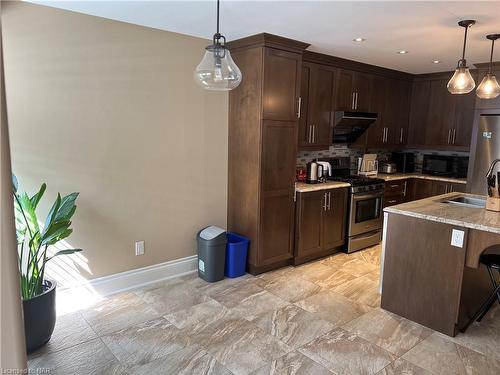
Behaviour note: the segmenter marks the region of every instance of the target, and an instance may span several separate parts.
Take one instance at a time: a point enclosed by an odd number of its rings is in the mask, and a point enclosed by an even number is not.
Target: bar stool
[[[493,286],[493,290],[491,294],[481,306],[479,309],[469,321],[461,330],[463,333],[476,319],[479,323],[497,300],[500,305],[500,283],[497,283],[494,272],[494,270],[497,270],[500,276],[500,245],[493,245],[495,246],[488,247],[480,257],[480,263],[484,265],[487,270]]]

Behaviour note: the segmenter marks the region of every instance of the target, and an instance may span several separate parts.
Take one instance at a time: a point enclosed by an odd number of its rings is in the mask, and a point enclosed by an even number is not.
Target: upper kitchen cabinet
[[[296,121],[300,116],[300,78],[302,59],[301,54],[266,47],[264,57],[264,80],[263,103],[263,118],[271,120]]]
[[[335,75],[336,70],[331,67],[314,63],[304,62],[302,68],[301,87],[300,96],[301,100],[300,111],[299,134],[298,144],[300,149],[328,149],[332,139],[333,104]]]
[[[413,145],[424,145],[425,141],[427,117],[430,102],[429,99],[431,82],[428,80],[416,80],[412,83],[409,117],[409,128],[410,132],[409,143]]]
[[[408,139],[408,125],[410,92],[411,84],[409,80],[397,79],[380,76],[374,76],[372,79],[372,90],[370,111],[378,113],[378,118],[376,122],[370,126],[367,132],[367,147],[373,147],[405,146]]]
[[[475,92],[463,95],[454,95],[448,92],[447,84],[452,72],[420,76],[415,79],[412,86],[410,112],[410,130],[411,134],[409,142],[412,146],[439,149],[445,149],[468,150],[470,143],[473,123]]]
[[[410,100],[411,82],[403,80],[389,79],[386,97],[387,98],[384,113],[385,124],[387,128],[386,133],[386,143],[397,146],[407,145],[409,129],[409,112]]]
[[[340,69],[338,75],[336,89],[335,110],[356,111],[367,112],[370,110],[371,98],[371,81],[373,76],[369,74],[344,69]]]
[[[292,263],[293,255],[294,211],[294,189],[299,118],[299,101],[302,66],[302,54],[308,44],[268,34],[260,34],[228,43],[232,56],[244,76],[240,85],[229,93],[228,185],[228,207],[227,224],[228,230],[239,233],[251,239],[248,256],[247,268],[250,273],[257,274]]]

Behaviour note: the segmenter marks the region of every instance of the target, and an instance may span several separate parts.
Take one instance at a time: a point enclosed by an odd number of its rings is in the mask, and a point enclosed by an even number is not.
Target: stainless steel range
[[[383,213],[383,199],[385,183],[382,179],[351,175],[351,165],[349,157],[342,157],[328,159],[332,167],[332,176],[328,179],[336,181],[346,182],[350,184],[349,195],[349,209],[347,231],[347,238],[345,249],[349,253],[371,246],[378,244],[382,239]]]

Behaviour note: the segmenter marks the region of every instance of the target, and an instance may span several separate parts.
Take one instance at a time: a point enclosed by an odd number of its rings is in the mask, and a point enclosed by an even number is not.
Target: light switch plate
[[[462,230],[454,229],[452,230],[451,241],[451,245],[455,247],[463,248],[464,236],[464,231]]]
[[[145,246],[144,245],[144,241],[137,241],[135,244],[135,256],[144,255],[144,251]]]

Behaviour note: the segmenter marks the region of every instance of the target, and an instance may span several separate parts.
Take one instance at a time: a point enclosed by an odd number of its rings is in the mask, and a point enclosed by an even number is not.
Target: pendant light
[[[495,98],[500,95],[500,86],[497,81],[495,76],[492,72],[492,63],[494,47],[495,40],[500,39],[500,34],[491,34],[486,36],[486,38],[492,41],[491,48],[489,68],[488,72],[481,82],[476,91],[477,96],[482,99],[491,99]]]
[[[464,20],[459,22],[458,21],[458,25],[465,28],[465,33],[464,38],[462,58],[458,62],[457,67],[454,74],[448,83],[447,87],[449,92],[453,94],[466,94],[472,91],[475,87],[475,83],[467,65],[465,57],[466,44],[467,34],[468,28],[475,24],[476,20]]]
[[[202,87],[209,90],[222,91],[228,91],[237,87],[240,83],[242,79],[242,75],[240,70],[234,62],[229,51],[226,46],[226,40],[224,36],[219,33],[219,0],[217,0],[217,30],[213,37],[213,44],[206,47],[205,55],[200,63],[197,67],[194,73],[194,80]]]

